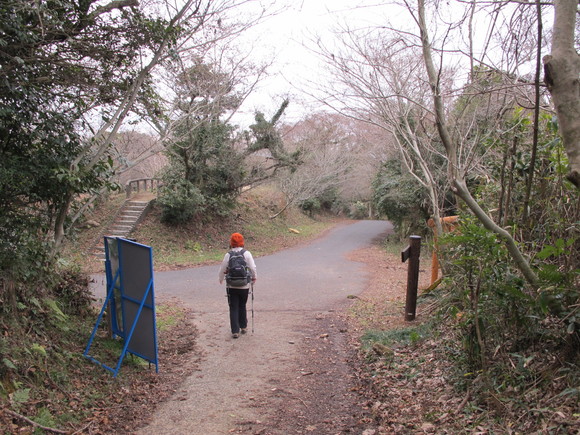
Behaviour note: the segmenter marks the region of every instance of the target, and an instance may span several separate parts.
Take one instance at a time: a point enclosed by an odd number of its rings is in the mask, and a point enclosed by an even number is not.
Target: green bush
[[[373,182],[373,200],[376,212],[380,215],[385,216],[394,226],[397,233],[401,236],[412,234],[424,235],[427,228],[425,222],[430,216],[428,206],[427,191],[407,172],[402,170],[400,162],[396,160],[390,160],[384,163]]]
[[[351,205],[349,212],[349,217],[353,219],[364,219],[368,217],[368,205],[360,201],[357,201]]]
[[[311,216],[315,213],[319,212],[321,209],[321,204],[319,199],[317,198],[310,198],[301,202],[299,205],[300,208],[310,216]]]
[[[464,352],[470,370],[477,370],[486,364],[490,349],[500,347],[515,352],[524,349],[537,337],[537,324],[534,320],[539,313],[533,291],[524,282],[513,268],[507,250],[494,234],[486,230],[471,216],[460,216],[461,224],[456,232],[445,234],[440,239],[445,261],[445,268],[451,294],[446,310],[454,315],[462,332]]]
[[[297,205],[311,217],[316,213],[323,211],[331,212],[337,214],[343,211],[344,205],[341,200],[336,189],[337,188],[330,188],[315,197],[306,199]]]
[[[161,188],[157,201],[161,208],[162,215],[161,220],[165,223],[176,225],[183,224],[189,221],[196,213],[200,213],[204,211],[205,198],[197,188],[193,184],[186,180],[174,179],[172,183]]]

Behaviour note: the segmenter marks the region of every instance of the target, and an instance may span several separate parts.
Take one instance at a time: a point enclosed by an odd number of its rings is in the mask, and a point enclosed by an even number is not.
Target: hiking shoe
[[[241,328],[241,334],[246,334],[247,332],[247,328]]]
[[[239,333],[233,333],[232,336],[235,340],[236,339],[239,337]]]

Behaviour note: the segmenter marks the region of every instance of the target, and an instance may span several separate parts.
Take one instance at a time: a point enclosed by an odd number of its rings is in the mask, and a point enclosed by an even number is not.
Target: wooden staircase
[[[131,233],[146,215],[155,200],[155,196],[140,195],[126,200],[118,212],[112,224],[102,232],[99,238],[96,242],[92,254],[103,260],[105,259],[105,253],[103,239],[104,236],[129,238]]]

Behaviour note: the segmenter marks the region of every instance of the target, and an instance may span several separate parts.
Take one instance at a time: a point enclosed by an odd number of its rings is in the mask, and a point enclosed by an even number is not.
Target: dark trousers
[[[247,328],[247,312],[246,305],[249,293],[249,289],[231,288],[227,288],[228,299],[230,319],[231,331],[233,333],[239,333],[241,328]]]

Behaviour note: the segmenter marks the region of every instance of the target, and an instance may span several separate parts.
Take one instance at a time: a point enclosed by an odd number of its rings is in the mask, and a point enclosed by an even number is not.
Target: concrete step
[[[129,231],[133,229],[133,225],[125,225],[119,224],[115,224],[110,227],[111,232],[112,231]]]
[[[92,253],[92,255],[100,259],[103,259],[103,261],[106,257],[104,248],[101,250],[94,250]]]
[[[117,220],[111,225],[128,225],[133,226],[140,220],[136,218],[134,219],[129,219]]]
[[[125,222],[132,223],[136,222],[138,218],[139,217],[136,216],[132,217],[122,217],[116,220],[115,223],[121,223]]]
[[[128,230],[116,230],[115,229],[111,230],[112,235],[108,236],[110,237],[120,237],[127,238],[130,233],[130,231]]]

